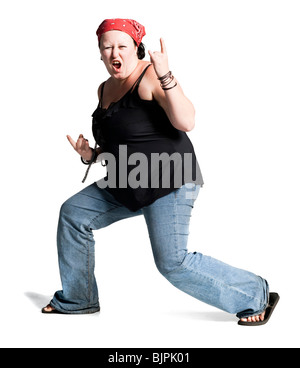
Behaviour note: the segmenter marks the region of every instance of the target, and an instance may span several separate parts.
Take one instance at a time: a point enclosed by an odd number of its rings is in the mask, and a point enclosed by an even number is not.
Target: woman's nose
[[[117,58],[119,53],[118,54],[118,49],[117,48],[113,48],[112,51],[112,58],[115,59]]]

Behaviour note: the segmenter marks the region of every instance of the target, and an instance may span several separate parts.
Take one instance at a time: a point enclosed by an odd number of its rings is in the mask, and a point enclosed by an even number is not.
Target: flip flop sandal
[[[280,296],[276,293],[270,293],[269,296],[269,302],[265,312],[265,316],[264,321],[252,322],[244,322],[240,320],[238,323],[238,325],[247,326],[258,326],[265,325],[269,321],[272,314],[280,299]]]
[[[44,314],[63,314],[63,313],[56,310],[51,307],[50,303],[49,305],[45,306],[47,307],[42,308],[41,312]],[[45,309],[47,308],[51,308],[53,309],[50,311],[46,311]]]

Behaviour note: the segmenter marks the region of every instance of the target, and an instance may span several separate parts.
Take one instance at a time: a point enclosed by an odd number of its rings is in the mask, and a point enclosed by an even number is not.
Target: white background
[[[158,348],[247,347],[299,347],[298,330],[300,236],[299,232],[300,184],[299,164],[300,36],[300,1],[235,0],[183,1],[171,0],[144,2],[140,1],[13,0],[0,2],[1,66],[0,70],[1,132],[1,176],[0,347],[154,347]],[[56,255],[56,230],[59,208],[64,201],[84,187],[81,182],[85,169],[66,139],[66,133],[76,138],[81,132],[93,142],[91,131],[91,115],[97,105],[97,88],[108,76],[99,54],[95,32],[102,19],[114,17],[133,18],[145,25],[147,32],[144,42],[151,51],[159,50],[159,38],[163,36],[167,45],[171,69],[197,109],[197,126],[189,135],[194,145],[204,177],[205,185],[196,204],[191,224],[190,251],[198,251],[238,267],[247,269],[269,280],[271,290],[281,293],[281,301],[269,324],[264,327],[251,329],[237,326],[235,317],[212,308],[175,289],[155,269],[145,222],[142,217],[121,222],[96,233],[96,275],[100,292],[101,313],[93,316],[44,316],[39,309],[48,303],[55,291],[61,288]],[[94,165],[86,185],[104,176],[103,167]]]

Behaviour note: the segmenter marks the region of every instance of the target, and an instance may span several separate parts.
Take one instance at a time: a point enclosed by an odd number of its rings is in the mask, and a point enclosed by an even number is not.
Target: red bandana
[[[142,39],[146,34],[144,26],[133,20],[129,19],[105,19],[101,24],[98,29],[96,33],[98,37],[99,41],[100,41],[101,36],[105,33],[112,30],[116,30],[125,32],[133,38],[137,44],[139,46],[142,40]]]

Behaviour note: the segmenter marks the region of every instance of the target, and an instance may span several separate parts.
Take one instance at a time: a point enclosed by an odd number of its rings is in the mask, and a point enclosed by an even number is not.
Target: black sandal
[[[55,310],[49,303],[46,307],[42,308],[41,312],[44,314],[63,314],[63,313],[56,310]],[[45,311],[47,310],[44,310],[48,308],[51,308],[51,311]]]
[[[265,317],[263,321],[253,322],[245,322],[240,320],[238,323],[238,325],[247,326],[258,326],[265,325],[270,319],[272,314],[280,299],[280,296],[276,293],[270,293],[269,296],[269,302],[265,312]]]

